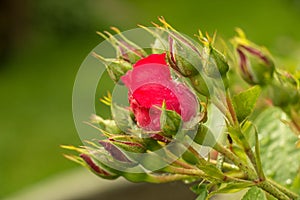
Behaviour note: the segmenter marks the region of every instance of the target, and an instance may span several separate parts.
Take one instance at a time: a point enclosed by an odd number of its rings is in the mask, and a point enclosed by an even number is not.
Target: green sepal
[[[142,58],[147,56],[146,52],[140,47],[136,44],[131,41],[123,35],[121,31],[115,27],[111,27],[112,30],[117,33],[117,35],[113,35],[109,32],[108,31],[104,31],[104,33],[100,32],[97,32],[97,34],[104,38],[107,41],[115,48],[118,60],[119,59],[120,59],[128,61],[133,64],[135,63]]]
[[[208,77],[215,78],[220,78],[223,76],[225,76],[229,69],[229,66],[225,58],[225,56],[216,49],[210,45],[209,46],[204,48],[204,53],[205,57],[203,67],[204,71]]]
[[[176,135],[181,125],[182,120],[180,115],[175,111],[171,110],[168,110],[167,111],[165,102],[164,101],[161,110],[160,123],[161,129],[164,135],[168,137]]]
[[[227,71],[228,73],[229,67],[229,66],[227,61],[224,55],[225,54],[223,54],[215,48],[213,47],[211,47],[211,54],[215,61],[218,68],[219,72],[221,75],[222,76],[226,75]]]
[[[178,40],[174,39],[173,41],[172,48],[173,51],[168,54],[169,60],[173,60],[173,65],[175,65],[173,68],[179,72],[182,75],[186,77],[191,77],[196,75],[199,74],[199,71],[202,67],[202,62],[199,55],[190,47]]]
[[[81,154],[79,157],[86,163],[82,166],[86,167],[92,172],[98,176],[105,179],[109,179],[110,180],[115,179],[119,177],[119,175],[112,172],[108,170],[101,164],[95,159],[91,158],[93,157],[86,154]]]
[[[169,34],[169,51],[167,51],[168,60],[172,68],[173,68],[177,71],[182,75],[187,77],[191,77],[197,75],[202,68],[201,51],[201,46],[196,43],[194,43],[185,36],[179,32],[174,29],[171,25],[167,23],[165,19],[161,17],[159,20],[163,25],[165,27],[158,27],[161,29],[165,31]]]
[[[111,140],[111,143],[120,148],[126,151],[131,152],[138,153],[142,153],[146,152],[146,148],[141,144],[136,142],[130,141],[125,141]]]
[[[191,77],[190,78],[191,82],[194,89],[202,95],[206,97],[209,97],[210,95],[210,91],[203,77],[203,75],[199,74],[196,75]]]
[[[148,152],[141,157],[139,161],[139,164],[143,166],[146,169],[150,170],[157,169],[161,168],[161,166],[165,166],[167,162],[166,160],[168,157],[169,156],[165,153],[161,151],[159,155],[153,152],[148,151]]]

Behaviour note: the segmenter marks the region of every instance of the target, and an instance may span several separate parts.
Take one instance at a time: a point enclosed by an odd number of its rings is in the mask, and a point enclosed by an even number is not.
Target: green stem
[[[259,187],[270,194],[276,198],[280,200],[290,200],[290,198],[276,187],[272,185],[272,184],[267,181],[263,181],[257,184],[258,188]]]
[[[219,102],[217,100],[213,101],[212,99],[212,103],[223,113],[230,124],[234,124],[234,122],[231,116],[230,112],[228,112],[224,106]]]
[[[255,147],[255,152],[256,156],[255,159],[256,157],[257,170],[256,168],[259,177],[261,181],[265,180],[266,179],[263,171],[260,155],[260,146],[258,137],[258,133],[255,127],[255,138],[256,142]]]
[[[227,106],[232,118],[233,122],[232,126],[239,126],[239,123],[234,109],[231,99],[228,89],[226,92],[226,102]]]
[[[284,187],[271,179],[267,179],[270,184],[271,184],[277,188],[282,192],[292,199],[296,199],[300,197],[299,196],[293,192]]]
[[[246,165],[248,164],[243,163],[241,159],[234,154],[226,148],[218,143],[217,142],[213,148],[217,151],[221,153],[227,158],[232,161],[235,165],[245,173],[250,180],[256,180],[257,178],[255,171],[251,168]]]
[[[236,133],[239,137],[238,137],[242,144],[244,151],[252,164],[259,177],[260,182],[261,181],[265,179],[265,177],[261,166],[261,162],[259,157],[256,157],[250,146],[249,142],[248,142],[243,133],[241,130],[236,114],[234,109],[230,95],[228,89],[226,92],[226,102],[228,106],[228,108],[231,114],[232,118],[234,122],[233,126]],[[258,140],[257,138],[256,146],[256,150],[259,150],[259,147]]]
[[[224,170],[233,171],[231,170],[235,171],[239,171],[239,168],[232,164],[225,162],[223,162],[222,169]],[[211,158],[210,163],[215,164],[217,164],[217,160],[212,160]]]
[[[148,176],[145,181],[151,183],[164,183],[176,181],[190,178],[195,178],[195,175],[191,176],[191,175],[173,174],[171,175],[165,175],[161,176],[157,175],[148,175]]]

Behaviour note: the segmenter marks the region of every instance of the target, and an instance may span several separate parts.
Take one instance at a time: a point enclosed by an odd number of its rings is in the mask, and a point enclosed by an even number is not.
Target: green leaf
[[[267,200],[265,194],[262,190],[255,186],[253,187],[251,187],[243,197],[242,200]]]
[[[203,184],[198,185],[200,184],[196,185],[194,185],[191,187],[190,188],[194,193],[198,195],[196,199],[197,200],[206,200],[208,193],[207,189],[207,185]]]
[[[270,108],[261,113],[254,122],[257,128],[259,134],[260,142],[260,151],[263,168],[267,176],[273,179],[277,182],[289,188],[291,187],[294,191],[299,193],[300,189],[300,185],[296,183],[300,179],[297,175],[299,169],[300,161],[300,150],[296,148],[295,144],[297,140],[297,138],[287,125],[280,121],[282,119],[286,119],[286,115],[280,110],[276,108]]]
[[[260,94],[261,90],[259,86],[254,86],[238,94],[233,97],[233,105],[236,112],[237,117],[239,122],[241,122],[251,114],[255,106],[257,100]]]
[[[217,189],[217,190],[210,193],[209,196],[210,197],[216,194],[227,193],[225,194],[231,193],[235,193],[250,187],[254,185],[253,184],[252,182],[247,182],[243,183],[225,183],[221,184],[220,188]]]

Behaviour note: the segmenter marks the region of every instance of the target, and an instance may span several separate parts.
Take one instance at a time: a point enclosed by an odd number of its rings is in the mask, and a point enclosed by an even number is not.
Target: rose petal
[[[178,84],[174,87],[175,89],[174,93],[179,100],[181,113],[180,113],[183,120],[184,121],[188,121],[190,120],[197,115],[197,112],[199,108],[199,105],[197,100],[195,96],[188,87],[182,84]]]
[[[134,68],[134,69],[127,72],[126,75],[122,76],[121,79],[123,82],[131,92],[144,85],[150,83],[165,84],[171,80],[170,69],[160,64],[144,64],[144,65],[137,67],[139,68]]]
[[[164,101],[166,104],[166,108],[177,112],[182,117],[183,121],[188,121],[196,116],[199,106],[195,95],[190,90],[188,87],[171,79],[170,70],[165,61],[165,54],[154,54],[137,62],[132,70],[128,71],[121,79],[129,90],[128,94],[129,98],[130,107],[134,114],[138,124],[146,130],[160,131],[160,122],[161,110],[158,108],[161,107]]]
[[[136,67],[146,64],[154,63],[164,65],[168,67],[165,59],[166,55],[166,53],[162,53],[164,54],[152,54],[147,57],[136,62],[133,67]]]
[[[174,92],[167,87],[162,85],[156,84],[146,84],[134,91],[130,98],[130,106],[134,114],[139,125],[149,130],[160,130],[160,120],[161,110],[156,107],[161,107],[164,101],[165,101],[167,109],[175,111],[180,114],[180,105],[178,100]]]

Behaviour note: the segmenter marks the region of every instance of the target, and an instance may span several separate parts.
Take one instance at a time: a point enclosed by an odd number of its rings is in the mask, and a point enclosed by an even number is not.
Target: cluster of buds
[[[226,175],[222,172],[213,164],[197,154],[193,148],[185,148],[183,141],[174,140],[177,136],[172,134],[178,127],[180,123],[178,120],[180,117],[177,113],[169,110],[164,110],[160,119],[166,122],[162,124],[162,129],[159,131],[152,131],[148,132],[144,130],[139,130],[135,127],[131,127],[131,133],[120,131],[119,127],[111,120],[103,120],[100,116],[92,115],[93,126],[99,124],[101,133],[105,136],[105,139],[98,140],[97,142],[87,142],[87,146],[78,147],[70,146],[61,146],[69,150],[77,151],[80,155],[65,155],[65,157],[86,167],[92,172],[98,176],[105,179],[115,179],[121,176],[132,182],[140,182],[161,183],[181,180],[191,182],[204,179],[218,182],[227,179]],[[214,148],[218,148],[216,140],[211,131],[205,125],[201,124],[189,130],[182,130],[183,134],[187,135],[197,144]],[[179,157],[174,160],[175,151],[182,151]],[[193,168],[189,173],[185,173],[187,165]],[[172,147],[166,149],[165,147],[172,142]],[[141,138],[138,133],[142,133],[145,135]],[[198,166],[198,171],[192,166]],[[124,110],[121,112],[130,112]],[[132,122],[128,122],[130,125]]]
[[[119,82],[121,76],[123,76],[128,70],[132,69],[132,65],[139,60],[143,58],[147,55],[145,51],[140,47],[136,44],[126,38],[117,28],[113,27],[111,29],[118,35],[116,36],[112,35],[109,31],[104,31],[104,33],[98,32],[96,33],[105,39],[107,41],[115,48],[116,52],[116,58],[105,58],[95,53],[92,54],[101,61],[105,65],[109,75],[114,82],[117,83]]]
[[[87,167],[93,172],[103,178],[112,179],[122,176],[131,181],[137,182],[141,181],[152,182],[165,182],[177,180],[187,180],[192,181],[204,178],[219,181],[226,179],[226,175],[219,169],[197,153],[193,148],[185,146],[191,142],[196,144],[215,148],[216,141],[211,131],[203,124],[207,119],[207,111],[204,103],[200,101],[188,84],[178,81],[185,78],[189,79],[195,90],[205,96],[209,96],[209,90],[203,77],[215,79],[226,76],[229,67],[223,54],[216,49],[211,41],[202,46],[172,28],[164,19],[160,18],[162,26],[156,25],[156,31],[142,27],[156,37],[153,47],[153,54],[149,55],[136,44],[129,40],[116,28],[112,28],[118,35],[113,35],[108,32],[98,33],[110,43],[116,50],[116,58],[105,58],[95,53],[93,55],[106,66],[108,73],[114,82],[124,84],[128,89],[129,108],[125,108],[113,103],[110,94],[101,101],[112,107],[112,120],[106,120],[96,115],[91,116],[91,125],[97,128],[105,138],[95,142],[87,142],[87,146],[78,148],[71,146],[62,147],[79,152],[79,156],[66,155],[66,157]],[[189,173],[184,173],[187,166],[196,170],[197,174]],[[206,39],[201,37],[202,42]],[[197,171],[194,166],[198,165]]]
[[[121,106],[115,103],[111,95],[104,97],[101,101],[112,108],[112,119],[107,120],[93,114],[88,124],[100,131],[101,139],[86,141],[86,145],[81,147],[67,146],[61,146],[66,149],[77,151],[80,155],[64,155],[69,159],[86,167],[98,176],[107,179],[115,179],[121,176],[132,182],[142,182],[161,183],[179,180],[191,183],[205,183],[205,199],[209,190],[217,192],[251,187],[256,185],[276,197],[284,195],[295,197],[296,195],[278,190],[276,186],[266,180],[260,161],[258,134],[255,130],[255,154],[245,134],[251,123],[246,119],[252,112],[260,91],[260,86],[253,87],[231,98],[227,83],[227,74],[229,70],[229,64],[224,54],[214,45],[216,36],[203,35],[199,30],[200,45],[177,31],[162,18],[158,18],[162,25],[154,24],[155,28],[140,26],[155,38],[150,54],[124,36],[117,28],[112,28],[116,35],[106,32],[98,33],[115,48],[116,58],[105,58],[95,53],[93,55],[105,65],[109,75],[113,81],[126,87],[128,91],[127,97],[129,106]],[[294,127],[300,131],[299,117],[300,109],[300,103],[299,80],[292,75],[275,70],[274,62],[267,50],[247,40],[243,32],[238,30],[239,36],[233,39],[239,61],[238,65],[243,79],[251,85],[269,86],[269,93],[274,105],[289,108],[284,111],[290,114]],[[229,149],[217,141],[213,133],[206,123],[209,116],[207,106],[208,102],[214,104],[223,115],[226,121],[226,128],[223,133],[228,135]],[[204,146],[220,154],[216,157],[202,156],[197,147]],[[202,103],[203,96],[207,99],[207,103]]]
[[[156,39],[153,46],[154,53],[157,52],[167,52],[167,59],[170,66],[180,75],[189,79],[195,90],[204,96],[209,97],[212,89],[208,83],[210,81],[215,81],[222,78],[223,84],[227,83],[226,75],[229,69],[229,65],[223,53],[220,52],[214,45],[214,39],[210,38],[208,34],[204,37],[200,31],[198,37],[201,42],[200,44],[196,42],[187,36],[179,32],[166,22],[164,18],[159,18],[159,20],[162,24],[162,26],[155,24],[156,29],[154,30],[147,27],[141,26],[143,28],[153,35]]]
[[[257,45],[247,39],[244,33],[241,29],[237,29],[238,36],[233,39],[233,43],[235,47],[239,60],[238,64],[242,78],[248,83],[252,85],[259,85],[267,88],[267,92],[268,98],[274,106],[280,107],[291,119],[290,125],[295,132],[300,136],[300,124],[299,120],[300,112],[300,91],[299,78],[296,77],[289,72],[276,68],[273,60],[271,55],[266,48]]]

